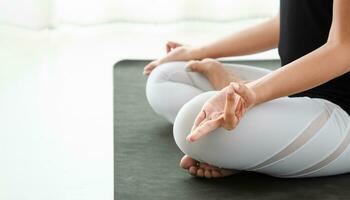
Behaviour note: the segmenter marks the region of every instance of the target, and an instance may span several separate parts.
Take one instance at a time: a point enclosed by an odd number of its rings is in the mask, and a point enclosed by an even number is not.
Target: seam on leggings
[[[170,76],[168,73],[159,73],[160,77],[154,80],[155,83],[159,83],[170,82],[171,77]]]
[[[187,75],[189,79],[192,84],[192,86],[197,88],[203,91],[202,89],[201,89],[197,86],[196,85],[191,76],[190,77],[190,72],[187,72],[186,75]]]
[[[345,113],[346,113],[340,106],[331,102],[327,100],[324,102],[326,106],[330,109],[332,108],[337,111],[337,115],[334,116],[335,120],[333,121],[337,124],[336,125],[338,131],[337,132],[340,136],[342,139],[348,133],[341,130],[343,129],[344,127],[346,131],[349,123],[348,120],[346,121],[343,120],[344,114]]]
[[[179,72],[180,71],[176,71],[169,74],[166,74],[166,78],[164,79],[167,80],[162,82],[171,82],[187,85],[195,88],[201,90],[199,91],[205,92],[197,86],[194,82],[192,78],[189,74],[189,72],[185,73],[189,80],[191,84],[186,83],[177,81],[172,79],[172,78],[174,75],[175,74]]]
[[[272,164],[286,157],[295,152],[299,149],[311,139],[324,125],[328,120],[329,119],[331,114],[328,110],[324,109],[322,113],[315,119],[310,123],[308,127],[306,127],[302,133],[288,145],[283,149],[268,159],[257,165],[253,167],[249,167],[249,168],[244,170],[248,170],[252,171],[260,169]]]
[[[335,160],[346,150],[349,145],[350,141],[350,128],[348,127],[347,133],[343,140],[342,141],[335,150],[322,160],[313,165],[312,166],[298,172],[291,174],[286,175],[288,176],[283,176],[286,177],[297,177],[304,176],[310,174],[315,173],[321,169],[325,167],[329,164]]]

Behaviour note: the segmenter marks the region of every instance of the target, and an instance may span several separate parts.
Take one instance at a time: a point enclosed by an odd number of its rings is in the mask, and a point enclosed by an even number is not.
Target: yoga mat
[[[115,64],[114,74],[114,163],[115,199],[122,200],[185,200],[210,199],[231,200],[263,199],[272,200],[295,199],[327,199],[331,200],[340,199],[350,199],[350,175],[342,175],[322,178],[302,179],[281,179],[250,172],[246,172],[226,178],[216,179],[203,179],[193,177],[179,167],[179,161],[183,155],[174,142],[172,131],[172,124],[155,114],[148,104],[145,94],[145,86],[147,77],[142,75],[143,67],[150,61],[130,60],[125,60]],[[279,61],[243,61],[233,63],[245,64],[275,69],[279,66]]]

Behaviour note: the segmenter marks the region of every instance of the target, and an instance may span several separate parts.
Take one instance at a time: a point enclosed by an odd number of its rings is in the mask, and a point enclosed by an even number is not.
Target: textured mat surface
[[[254,173],[242,173],[228,178],[207,180],[192,177],[180,168],[178,163],[183,155],[174,142],[172,131],[172,125],[154,113],[148,104],[145,95],[145,84],[148,77],[142,76],[142,69],[148,61],[138,61],[126,60],[116,64],[114,72],[114,94],[115,164],[115,199],[122,200],[161,200],[165,199],[170,200],[224,199],[236,200],[259,199],[279,200],[288,199],[350,199],[350,175],[343,175],[323,178],[303,179],[280,179]],[[267,67],[273,70],[280,64],[276,61],[256,62],[235,62],[239,63]]]

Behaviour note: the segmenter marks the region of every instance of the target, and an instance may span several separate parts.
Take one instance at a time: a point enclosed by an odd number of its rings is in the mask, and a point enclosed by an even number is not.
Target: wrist
[[[258,105],[259,104],[263,102],[263,98],[260,91],[259,90],[258,83],[256,79],[255,81],[253,81],[246,83],[246,85],[252,92],[255,98],[254,99],[253,105],[252,106]]]
[[[207,54],[207,48],[204,46],[200,46],[196,47],[193,47],[190,52],[191,56],[192,59],[195,60],[201,60],[205,58],[209,58]]]

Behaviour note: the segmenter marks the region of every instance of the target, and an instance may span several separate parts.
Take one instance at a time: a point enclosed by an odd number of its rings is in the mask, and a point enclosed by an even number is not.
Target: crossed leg
[[[205,91],[220,90],[231,82],[239,82],[244,80],[253,80],[269,72],[270,71],[266,70],[238,65],[218,65],[217,61],[210,59],[202,61],[206,64],[198,64],[194,61],[185,69],[185,62],[177,62],[165,64],[154,71],[149,79],[147,86],[147,96],[151,105],[158,114],[162,115],[173,123],[175,117],[178,111],[183,105],[185,103],[195,96],[204,92]],[[222,177],[232,175],[238,171],[224,169],[213,166],[203,162],[199,162],[186,154],[180,161],[180,166],[184,169],[188,170],[192,175],[209,178],[214,177]],[[168,102],[163,99],[160,102],[159,98],[160,92],[172,99],[176,99],[176,101],[172,101],[172,105],[165,105],[161,102]],[[172,93],[164,94],[170,90],[166,89],[176,89],[174,88],[180,89],[175,91],[171,90]]]
[[[185,71],[185,62],[175,62],[159,66],[150,76],[147,85],[147,97],[151,106],[158,114],[163,116],[174,124],[174,134],[175,140],[180,149],[187,155],[182,159],[181,166],[198,176],[213,177],[218,177],[232,174],[232,170],[225,173],[227,169],[255,171],[281,177],[306,177],[330,175],[342,173],[350,171],[350,166],[345,158],[350,155],[350,148],[346,145],[349,126],[349,116],[338,106],[326,100],[304,97],[292,98],[286,97],[267,102],[257,106],[248,111],[239,124],[234,130],[229,131],[219,128],[199,141],[189,144],[185,139],[191,129],[194,120],[206,100],[216,93],[215,89],[208,78],[199,73]],[[237,65],[224,65],[244,80],[253,80],[268,73],[270,71],[257,68]]]

